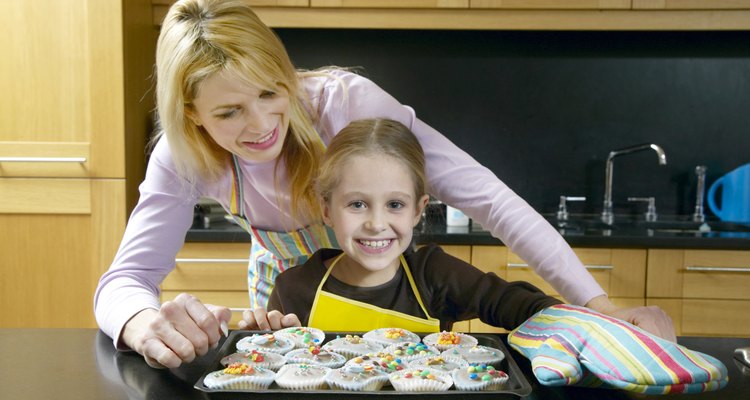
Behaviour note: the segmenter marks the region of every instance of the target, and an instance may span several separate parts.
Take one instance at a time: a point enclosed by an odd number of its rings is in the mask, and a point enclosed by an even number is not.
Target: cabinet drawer
[[[647,254],[646,250],[632,249],[607,249],[575,248],[575,252],[586,268],[607,293],[611,297],[636,298],[643,298],[645,294],[646,259]],[[559,294],[516,254],[509,252],[508,256],[506,280],[511,281],[527,281],[538,287],[546,293],[552,295]]]
[[[649,250],[648,284],[648,297],[707,299],[727,299],[750,300],[750,251],[682,250]]]
[[[747,311],[750,307],[750,300],[717,300],[695,299],[649,299],[647,304],[659,306],[669,314],[673,321],[677,335],[694,336],[750,337],[750,315]]]
[[[230,321],[230,327],[236,327],[238,321],[242,319],[242,312],[249,307],[249,299],[247,289],[240,291],[191,291],[190,293],[199,299],[204,303],[229,307],[232,311],[232,318]],[[172,300],[184,291],[172,291],[166,290],[162,292],[161,301],[163,302]]]
[[[246,243],[186,243],[182,250],[178,254],[176,260],[176,267],[166,278],[162,284],[162,289],[166,291],[188,292],[193,293],[200,290],[217,291],[235,290],[247,292],[247,269],[250,245]]]
[[[86,215],[91,214],[92,206],[92,181],[88,179],[35,179],[13,178],[0,178],[0,191],[3,195],[3,199],[0,203],[0,213],[15,214],[81,214]],[[54,196],[49,195],[54,192]]]

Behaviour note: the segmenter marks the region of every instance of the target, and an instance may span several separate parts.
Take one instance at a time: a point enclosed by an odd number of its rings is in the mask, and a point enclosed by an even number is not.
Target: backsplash
[[[616,213],[643,213],[646,205],[628,203],[625,198],[655,196],[658,214],[691,214],[695,203],[695,165],[708,165],[707,186],[722,175],[750,160],[750,32],[537,32],[277,29],[295,64],[302,69],[331,65],[364,67],[363,73],[401,101],[413,107],[420,118],[444,134],[490,169],[541,213],[555,213],[560,195],[587,196],[586,204],[570,203],[570,213],[600,213],[602,206],[606,158],[610,150],[647,142],[662,145],[669,163],[659,167],[655,152],[648,151],[615,158],[613,199]]]

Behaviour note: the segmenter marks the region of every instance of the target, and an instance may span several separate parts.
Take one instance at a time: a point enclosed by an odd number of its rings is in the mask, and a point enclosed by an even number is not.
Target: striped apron
[[[323,248],[339,248],[332,230],[328,227],[321,223],[308,226],[293,232],[277,232],[254,228],[247,217],[244,207],[242,174],[237,158],[233,155],[232,181],[232,194],[230,202],[230,211],[235,221],[249,233],[252,241],[248,269],[248,284],[250,304],[251,308],[261,307],[266,308],[270,294],[274,286],[275,278],[286,269],[302,264],[317,250]]]

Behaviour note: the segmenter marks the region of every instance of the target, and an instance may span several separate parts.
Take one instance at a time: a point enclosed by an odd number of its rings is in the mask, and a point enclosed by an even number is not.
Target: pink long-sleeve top
[[[318,115],[315,127],[324,143],[329,143],[332,137],[353,120],[383,117],[400,121],[416,134],[425,152],[429,193],[447,204],[460,209],[484,227],[522,258],[571,303],[582,305],[604,292],[584,267],[570,247],[552,226],[539,214],[492,173],[438,132],[417,118],[413,109],[400,103],[368,79],[346,71],[333,71],[330,76],[304,77],[303,84],[312,101],[312,107]],[[101,329],[117,342],[125,323],[138,312],[147,308],[159,309],[159,285],[175,265],[175,256],[184,243],[185,235],[192,223],[194,206],[201,197],[212,198],[228,209],[231,192],[231,175],[229,171],[218,181],[201,181],[188,186],[176,172],[167,140],[160,140],[150,158],[145,179],[140,186],[140,199],[130,218],[119,249],[110,268],[100,279],[94,299],[96,318]],[[280,188],[284,192],[277,194],[273,176],[274,162],[256,163],[241,160],[245,207],[249,219],[254,226],[267,230],[284,231],[290,228],[286,211],[289,198],[282,163]],[[277,199],[285,204],[280,208]]]

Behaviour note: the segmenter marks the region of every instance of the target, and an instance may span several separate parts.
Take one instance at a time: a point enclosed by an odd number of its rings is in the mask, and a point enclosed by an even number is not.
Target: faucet
[[[659,165],[666,165],[667,163],[665,154],[662,148],[655,144],[650,144],[646,143],[616,150],[610,151],[606,161],[605,182],[605,191],[603,205],[603,210],[601,214],[601,219],[604,224],[611,225],[614,221],[612,197],[613,171],[613,162],[615,157],[633,153],[648,149],[652,149],[657,153]]]
[[[705,222],[704,205],[704,199],[705,183],[707,166],[700,165],[695,167],[695,172],[697,177],[696,200],[694,212],[692,218],[693,222]]]

